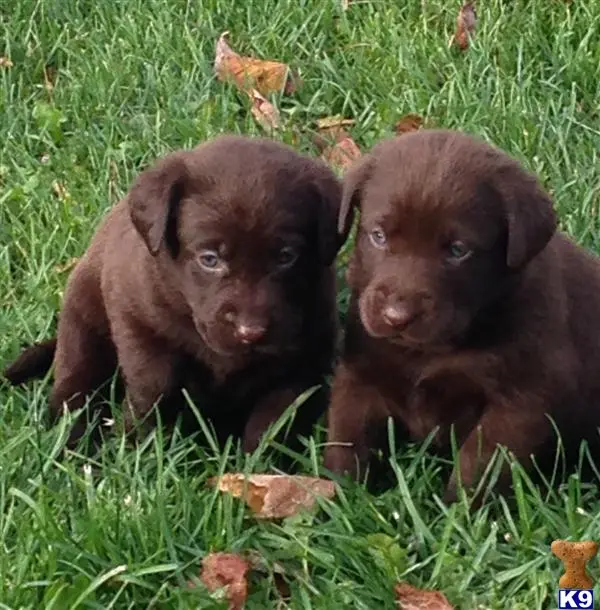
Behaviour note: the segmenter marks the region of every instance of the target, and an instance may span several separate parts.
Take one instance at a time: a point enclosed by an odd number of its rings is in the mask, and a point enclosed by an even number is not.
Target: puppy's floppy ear
[[[506,262],[509,268],[518,269],[525,265],[544,249],[556,231],[557,225],[557,220],[552,201],[548,193],[544,190],[535,176],[531,174],[515,163],[512,167],[506,168],[497,187],[503,200],[507,220],[508,232]]]
[[[326,267],[332,264],[343,242],[337,232],[337,222],[342,195],[342,187],[341,182],[329,167],[323,163],[315,174],[311,183],[312,197],[318,204],[315,212],[317,221],[317,235],[319,254],[319,258]]]
[[[168,242],[169,247],[176,248],[175,236],[168,236],[170,227],[175,216],[177,206],[183,194],[187,175],[187,170],[182,153],[176,152],[165,157],[139,175],[128,195],[128,203],[131,219],[135,228],[144,241],[150,253],[155,257],[164,241]]]
[[[355,209],[360,206],[362,195],[362,189],[370,174],[372,163],[372,158],[370,154],[355,162],[347,171],[344,177],[342,198],[338,220],[337,230],[343,241],[347,238],[353,224]]]

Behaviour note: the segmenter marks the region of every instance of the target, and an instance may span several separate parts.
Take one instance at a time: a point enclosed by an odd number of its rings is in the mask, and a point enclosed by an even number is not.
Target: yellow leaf
[[[247,478],[244,474],[226,473],[219,479],[209,479],[209,485],[216,486],[220,491],[229,493],[234,497],[244,499],[251,510],[257,517],[267,519],[276,519],[288,517],[294,515],[303,509],[308,509],[312,508],[318,496],[330,499],[335,496],[335,487],[334,482],[324,479],[302,476],[272,475],[249,475]]]

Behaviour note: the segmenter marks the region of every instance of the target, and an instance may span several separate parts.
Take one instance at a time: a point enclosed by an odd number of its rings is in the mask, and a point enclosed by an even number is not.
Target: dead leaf
[[[44,66],[43,72],[44,82],[44,86],[49,95],[51,95],[53,91],[55,85],[54,84],[56,79],[57,69],[53,66]]]
[[[4,56],[0,56],[0,68],[6,68],[8,69],[12,68],[14,64],[10,58]]]
[[[280,115],[276,107],[270,102],[257,90],[251,90],[253,91],[249,94],[252,101],[251,112],[260,125],[267,131],[275,130],[281,128],[281,120]]]
[[[58,181],[54,181],[52,184],[52,188],[54,193],[56,197],[63,201],[67,201],[72,197],[64,185]]]
[[[65,262],[61,264],[54,266],[54,271],[57,273],[64,273],[73,269],[80,259],[77,257],[72,257]]]
[[[274,562],[268,565],[264,557],[254,550],[249,550],[245,555],[251,567],[252,571],[266,575],[272,572],[273,576],[274,585],[279,595],[282,600],[288,599],[291,595],[290,587],[285,578],[286,571],[283,565],[278,562]]]
[[[413,113],[409,113],[404,116],[398,121],[396,122],[395,127],[396,134],[399,135],[419,130],[423,125],[424,121],[422,117],[418,115]]]
[[[223,81],[233,81],[238,88],[250,94],[254,89],[264,96],[284,90],[285,94],[289,95],[296,91],[301,84],[299,77],[285,63],[242,56],[232,50],[227,41],[228,31],[222,33],[217,42],[214,65],[214,69],[219,79]]]
[[[434,591],[422,590],[412,586],[407,583],[400,583],[395,586],[395,594],[398,605],[401,610],[454,610],[454,607],[450,604],[445,596],[440,591]]]
[[[323,131],[331,129],[338,129],[344,126],[351,126],[355,124],[355,119],[345,119],[339,115],[332,116],[319,119],[316,122],[318,131]]]
[[[450,42],[454,44],[463,51],[468,49],[470,40],[474,34],[477,21],[477,16],[474,3],[473,1],[469,1],[462,6],[456,20],[456,30]]]
[[[249,563],[239,555],[232,553],[211,553],[202,560],[202,568],[200,576],[200,580],[211,593],[224,588],[226,598],[229,603],[228,610],[241,610],[244,606],[248,593],[248,587],[247,574],[250,569]]]
[[[321,119],[317,121],[317,135],[314,139],[314,143],[321,153],[321,158],[331,165],[340,169],[344,169],[348,167],[357,159],[361,156],[361,152],[358,146],[344,127],[355,124],[353,119],[344,119],[338,115]]]
[[[335,495],[335,484],[331,481],[318,478],[303,476],[269,475],[251,475],[246,478],[244,474],[226,473],[219,479],[213,478],[208,481],[209,485],[216,486],[220,491],[229,493],[234,497],[239,498],[243,497],[250,508],[258,518],[269,519],[285,518],[296,514],[302,509],[310,509],[315,503],[316,497],[321,496],[330,499]]]
[[[59,181],[54,181],[52,184],[52,188],[55,196],[64,201],[70,199],[70,194],[64,186]]]

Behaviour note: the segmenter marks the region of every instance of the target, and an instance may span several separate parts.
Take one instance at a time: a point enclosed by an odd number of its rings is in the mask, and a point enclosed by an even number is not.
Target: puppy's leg
[[[96,390],[111,378],[116,369],[116,354],[113,345],[108,337],[100,335],[96,329],[91,327],[77,311],[67,303],[61,314],[58,331],[54,368],[54,382],[49,401],[50,417],[52,424],[61,416],[65,408],[71,411],[81,409]],[[74,424],[67,442],[68,447],[74,447],[88,429],[88,418],[81,416]],[[106,416],[109,417],[109,410],[106,406]]]
[[[304,392],[313,386],[319,385],[317,381],[313,384],[299,382],[271,392],[265,397],[259,401],[252,411],[246,423],[242,439],[242,447],[245,452],[253,452],[258,446],[265,431],[283,415],[287,408],[291,406]],[[309,435],[315,423],[325,410],[327,402],[327,388],[322,386],[315,389],[313,393],[299,406],[291,428],[291,436],[287,439],[282,439],[291,448],[297,448],[299,435]]]
[[[378,389],[367,382],[347,365],[341,364],[337,367],[332,387],[328,419],[328,445],[325,451],[324,466],[335,474],[348,474],[357,481],[362,476],[369,462],[370,450],[378,447],[381,436],[385,429],[388,412],[386,402]]]
[[[475,427],[466,438],[458,453],[458,464],[453,470],[443,498],[446,503],[456,502],[459,477],[466,488],[475,486],[495,452],[498,445],[505,446],[524,467],[531,465],[531,456],[545,444],[551,433],[550,423],[541,409],[532,408],[532,405],[518,405],[510,408],[488,408]],[[505,465],[501,471],[496,486],[497,491],[504,492],[510,489],[510,469]],[[478,506],[482,500],[481,494],[474,500],[473,507]]]
[[[154,336],[147,330],[120,323],[114,327],[114,333],[120,367],[126,384],[126,399],[124,425],[127,433],[132,433],[142,423],[141,432],[150,429],[156,422],[150,416],[152,410],[159,400],[164,404],[172,399],[176,386],[176,375],[178,368],[178,359],[164,342]]]

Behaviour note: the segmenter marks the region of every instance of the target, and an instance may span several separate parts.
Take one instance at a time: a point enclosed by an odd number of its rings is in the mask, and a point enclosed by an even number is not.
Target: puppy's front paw
[[[450,505],[454,503],[458,500],[458,496],[456,486],[453,484],[449,483],[447,486],[442,498],[443,502],[447,505]]]
[[[352,447],[331,446],[326,449],[324,459],[324,467],[336,475],[341,476],[347,476],[357,481],[359,475],[360,465],[358,456]]]

